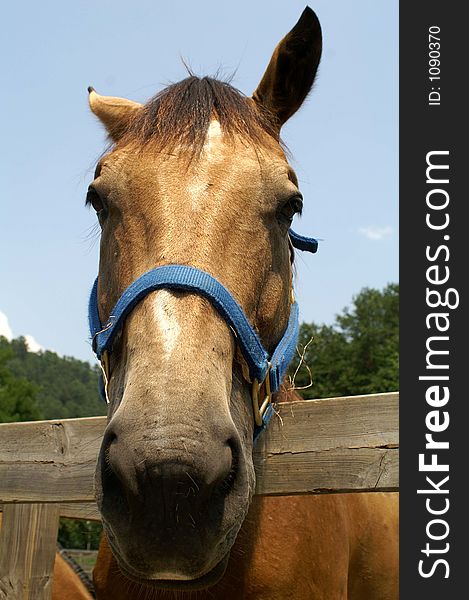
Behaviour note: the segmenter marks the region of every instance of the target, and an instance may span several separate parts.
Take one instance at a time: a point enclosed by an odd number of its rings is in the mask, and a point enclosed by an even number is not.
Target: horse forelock
[[[125,133],[119,141],[118,147],[131,143],[143,146],[151,145],[155,150],[170,153],[181,146],[187,149],[191,159],[198,157],[203,148],[211,121],[215,118],[219,123],[222,131],[228,139],[238,136],[257,147],[265,146],[266,134],[280,142],[274,116],[227,82],[210,77],[199,77],[191,75],[177,83],[171,84],[149,100],[128,124]]]

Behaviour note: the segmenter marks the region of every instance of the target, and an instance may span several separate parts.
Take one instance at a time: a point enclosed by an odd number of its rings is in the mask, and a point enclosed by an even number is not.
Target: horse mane
[[[191,75],[181,81],[168,86],[149,100],[130,122],[120,142],[124,144],[133,142],[146,147],[150,142],[156,150],[169,153],[179,146],[187,147],[191,152],[191,158],[199,156],[202,150],[210,123],[214,116],[219,122],[221,129],[229,137],[240,136],[257,147],[264,144],[262,131],[278,140],[278,130],[275,126],[274,117],[251,99],[235,88],[228,82],[209,77],[199,77]]]

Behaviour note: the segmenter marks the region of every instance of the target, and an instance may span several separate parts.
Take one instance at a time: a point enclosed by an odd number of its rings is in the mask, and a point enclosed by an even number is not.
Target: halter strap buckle
[[[263,418],[268,406],[271,402],[271,394],[270,375],[271,363],[268,361],[268,370],[262,383],[259,383],[257,378],[254,379],[252,385],[252,392],[251,392],[253,408],[253,413],[256,426],[261,427],[263,424]],[[259,406],[259,400],[261,393],[263,386],[264,388],[264,398]]]

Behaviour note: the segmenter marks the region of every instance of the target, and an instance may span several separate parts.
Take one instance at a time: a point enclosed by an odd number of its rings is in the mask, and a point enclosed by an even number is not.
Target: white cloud
[[[10,328],[7,316],[2,312],[0,310],[0,336],[3,336],[9,340],[13,339],[13,334],[11,328]]]
[[[2,312],[0,310],[0,335],[6,338],[10,341],[14,338],[13,332],[9,324],[7,316]],[[37,353],[44,350],[44,347],[39,344],[32,335],[26,334],[24,336],[27,348],[31,352]]]
[[[376,241],[380,241],[389,237],[393,234],[393,228],[389,226],[381,227],[373,226],[364,227],[359,229],[359,233],[363,235],[368,239]]]
[[[27,347],[30,352],[37,353],[45,350],[34,338],[34,337],[28,334],[24,336],[26,344]]]

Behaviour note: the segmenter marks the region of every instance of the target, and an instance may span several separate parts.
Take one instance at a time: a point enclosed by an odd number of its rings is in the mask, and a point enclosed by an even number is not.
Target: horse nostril
[[[102,445],[103,456],[105,464],[111,469],[110,456],[110,448],[113,443],[117,441],[117,436],[114,431],[110,431],[105,433]]]
[[[138,453],[130,443],[128,435],[115,427],[119,424],[110,424],[103,438],[97,475],[98,502],[103,517],[109,521],[146,510],[156,511],[155,522],[181,528],[186,523],[194,525],[193,520],[199,521],[198,515],[209,512],[215,520],[219,518],[221,506],[243,478],[239,476],[242,462],[240,441],[235,432],[230,431],[214,439],[208,438],[204,444],[193,444],[194,448],[191,453],[178,448],[164,448],[164,440],[150,443],[144,452]],[[210,507],[214,501],[216,508],[213,512]]]
[[[124,511],[128,510],[128,505],[126,491],[127,487],[122,479],[122,473],[119,472],[119,467],[115,460],[116,456],[115,447],[113,448],[114,452],[111,452],[112,447],[117,443],[117,436],[115,432],[112,430],[105,432],[101,449],[100,458],[98,463],[99,473],[99,478],[101,485],[101,505],[100,509],[103,515],[117,511]]]
[[[226,496],[232,489],[237,477],[239,466],[239,450],[237,441],[233,438],[232,438],[227,441],[227,445],[230,449],[231,453],[231,464],[229,469],[225,476],[219,483],[216,491]]]

